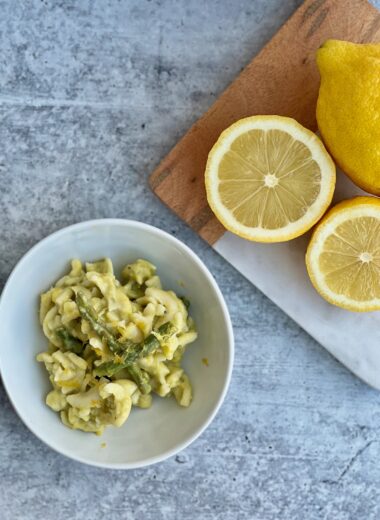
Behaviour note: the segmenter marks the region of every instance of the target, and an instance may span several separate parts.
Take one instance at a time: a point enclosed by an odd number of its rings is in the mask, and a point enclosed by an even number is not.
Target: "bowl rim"
[[[18,417],[37,438],[54,451],[75,461],[96,467],[123,470],[140,468],[161,462],[175,455],[189,446],[201,435],[212,422],[220,408],[226,396],[230,384],[234,360],[234,337],[232,324],[227,305],[220,289],[212,274],[196,253],[182,241],[163,230],[155,226],[131,219],[113,218],[101,218],[88,220],[66,226],[44,237],[29,249],[16,263],[7,279],[0,297],[0,316],[12,282],[23,265],[34,252],[53,239],[59,238],[74,231],[91,227],[101,227],[105,225],[117,225],[129,228],[139,229],[151,232],[176,245],[199,267],[208,280],[218,299],[227,331],[226,343],[227,349],[227,371],[224,381],[222,390],[211,412],[203,423],[196,428],[194,432],[173,447],[155,456],[132,463],[112,463],[89,460],[84,457],[74,455],[45,438],[25,419],[12,398],[2,364],[2,357],[0,352],[0,374],[5,391]]]

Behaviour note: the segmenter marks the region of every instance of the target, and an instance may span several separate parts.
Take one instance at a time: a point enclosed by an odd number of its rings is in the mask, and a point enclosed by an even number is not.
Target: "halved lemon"
[[[262,242],[278,242],[290,240],[306,232],[320,219],[330,204],[334,191],[336,174],[334,163],[318,137],[291,118],[276,116],[253,116],[238,121],[223,132],[209,154],[205,175],[205,180],[208,202],[219,221],[230,231],[246,239]]]
[[[316,227],[306,253],[306,264],[311,281],[318,292],[329,302],[340,307],[354,311],[371,311],[380,309],[380,200],[373,197],[359,197],[339,203],[330,210]]]

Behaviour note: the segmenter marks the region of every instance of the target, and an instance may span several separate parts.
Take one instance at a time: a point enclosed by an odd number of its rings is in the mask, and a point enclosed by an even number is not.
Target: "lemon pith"
[[[358,44],[336,40],[327,40],[317,52],[317,63],[321,77],[321,81],[316,111],[318,126],[324,142],[335,160],[342,170],[361,188],[375,195],[380,195],[380,54],[380,44]]]
[[[306,265],[311,280],[316,290],[330,303],[349,310],[361,312],[380,309],[380,200],[373,197],[357,197],[339,203],[326,214],[315,229],[306,253]]]
[[[293,119],[279,116],[253,116],[238,121],[222,133],[209,154],[205,175],[207,197],[211,208],[217,217],[226,228],[244,238],[264,242],[278,242],[292,239],[302,234],[312,227],[325,212],[331,201],[335,185],[335,166],[322,143],[315,134],[303,127]]]

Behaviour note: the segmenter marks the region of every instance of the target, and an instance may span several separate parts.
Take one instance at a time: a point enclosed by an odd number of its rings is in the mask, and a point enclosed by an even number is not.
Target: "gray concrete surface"
[[[97,217],[128,217],[155,224],[179,237],[199,254],[213,272],[227,299],[236,333],[236,360],[230,392],[217,418],[204,435],[180,455],[158,465],[131,472],[107,471],[83,466],[54,453],[33,436],[17,418],[0,384],[0,520],[68,519],[193,520],[251,520],[378,519],[380,515],[378,492],[380,481],[380,395],[356,379],[162,205],[148,190],[147,176],[162,157],[205,110],[301,2],[297,0],[178,0],[16,1],[0,1],[0,219],[0,278],[2,286],[16,261],[40,238],[70,223]]]

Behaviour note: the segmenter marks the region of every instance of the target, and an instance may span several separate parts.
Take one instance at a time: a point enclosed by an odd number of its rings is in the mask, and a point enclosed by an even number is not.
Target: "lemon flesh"
[[[370,197],[359,197],[343,202],[335,206],[322,220],[316,228],[307,250],[306,259],[307,269],[312,282],[319,293],[329,302],[343,308],[355,311],[368,311],[380,309],[380,200]]]
[[[319,130],[328,149],[342,170],[361,188],[375,195],[380,195],[380,44],[358,44],[335,40],[329,40],[317,51],[317,62],[321,76],[321,81],[316,113]]]
[[[247,239],[264,242],[279,242],[294,238],[309,230],[323,214],[330,203],[335,185],[335,166],[317,136],[290,118],[275,116],[254,116],[239,121],[224,131],[210,152],[206,168],[205,178],[208,201],[216,216],[227,229]]]

